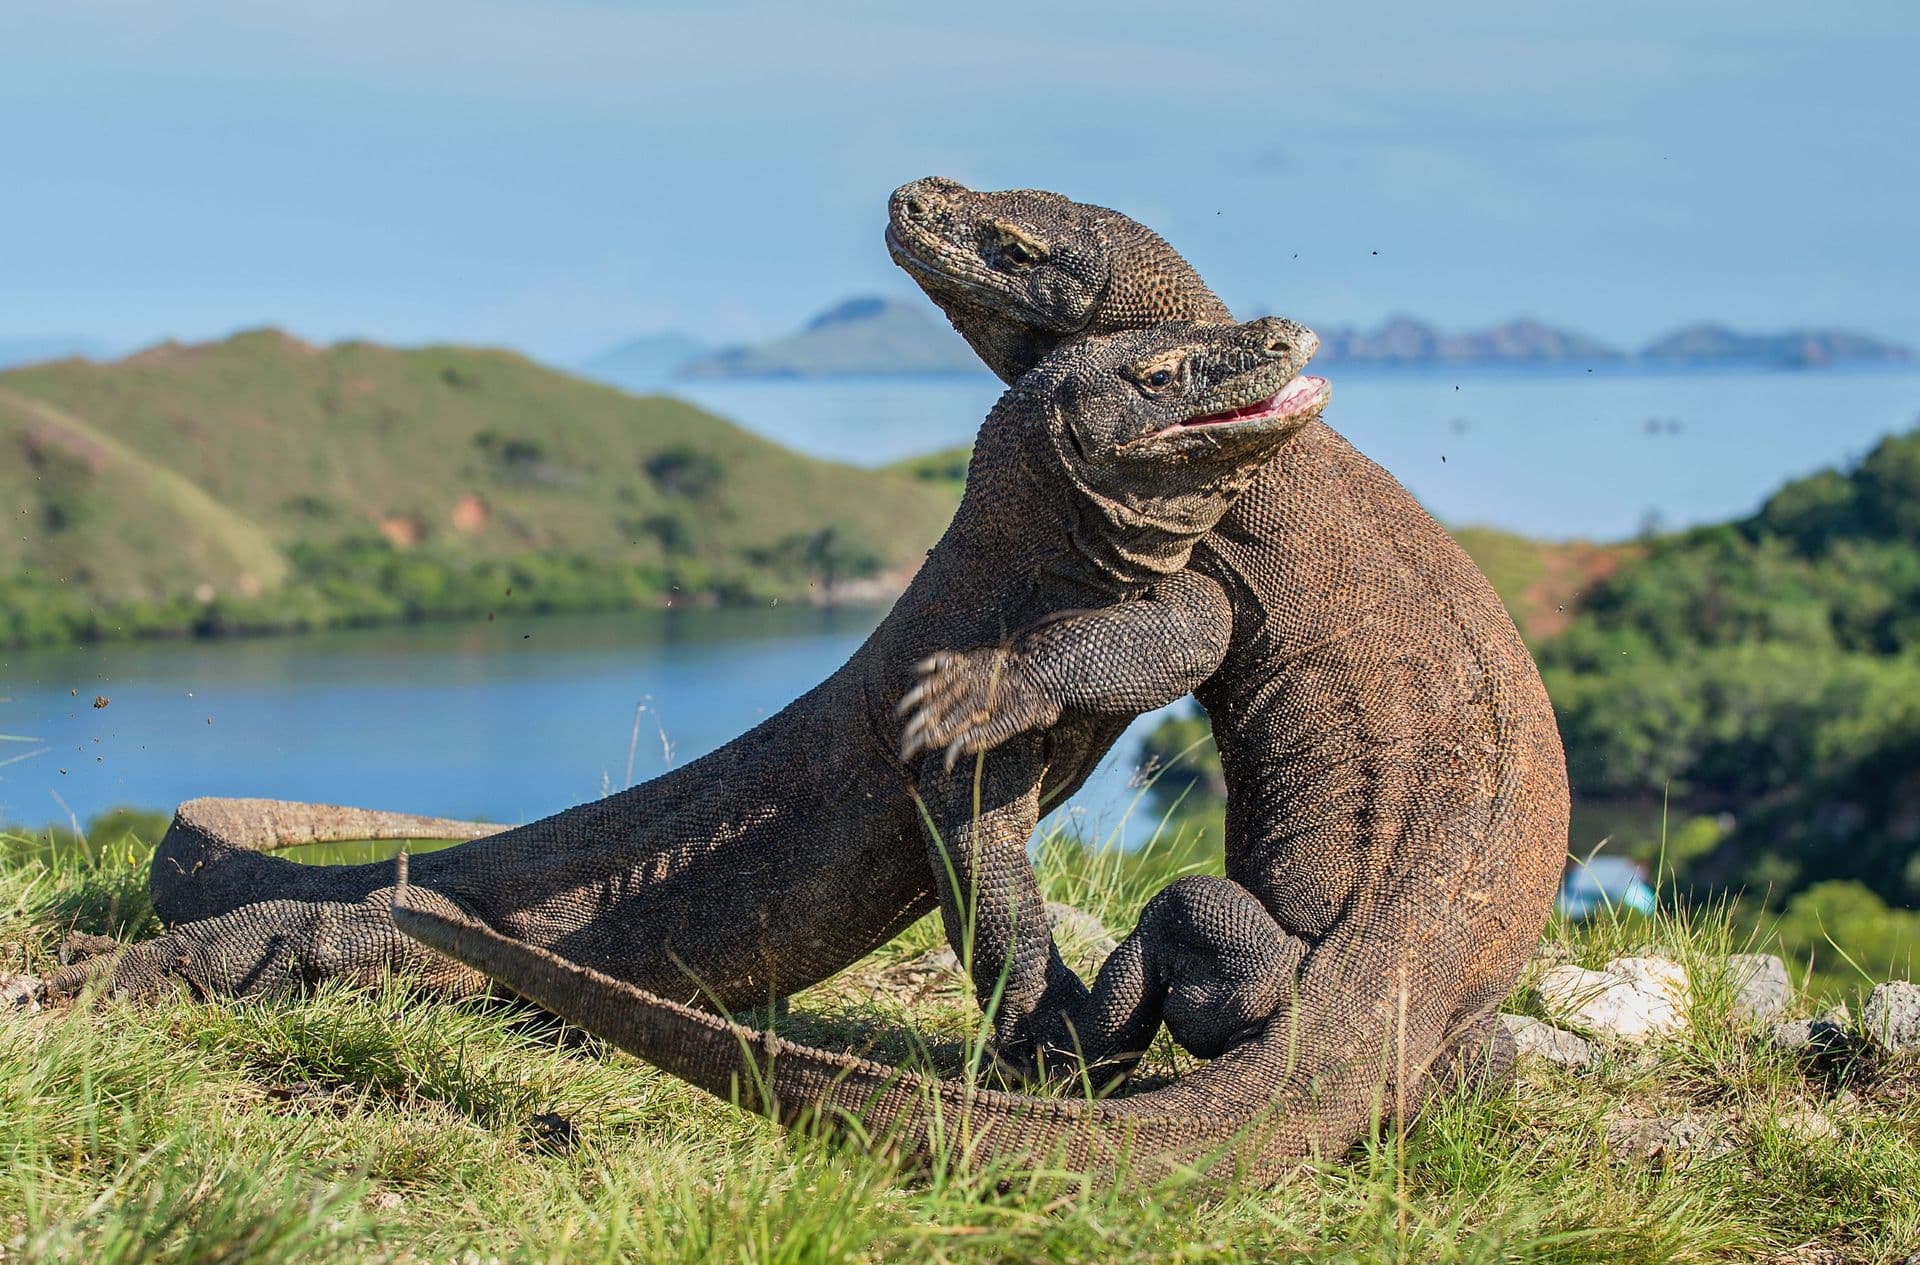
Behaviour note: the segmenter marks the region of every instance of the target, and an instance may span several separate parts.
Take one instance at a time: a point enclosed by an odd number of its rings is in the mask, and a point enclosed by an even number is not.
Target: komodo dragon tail
[[[471,840],[500,832],[504,826],[330,805],[252,798],[200,798],[182,802],[154,855],[150,869],[149,883],[154,910],[167,926],[218,916],[284,888],[262,878],[266,853],[306,844],[368,840]]]
[[[1196,1169],[1209,1177],[1272,1184],[1316,1157],[1337,1157],[1353,1145],[1379,1111],[1382,1057],[1356,1057],[1354,1015],[1298,1032],[1290,1019],[1275,1019],[1264,1032],[1163,1089],[1097,1101],[985,1090],[787,1041],[660,997],[463,918],[416,906],[406,880],[403,856],[391,917],[401,932],[495,979],[519,995],[722,1099],[790,1125],[812,1121],[919,1162],[939,1156],[962,1168],[988,1163],[1061,1164],[1074,1171],[1122,1169],[1146,1177]],[[1336,1065],[1312,1079],[1295,1071],[1295,1054],[1325,1040],[1333,1028],[1343,1029],[1340,1042],[1316,1045],[1337,1057],[1300,1061]],[[1435,1039],[1410,1048],[1438,1048]]]

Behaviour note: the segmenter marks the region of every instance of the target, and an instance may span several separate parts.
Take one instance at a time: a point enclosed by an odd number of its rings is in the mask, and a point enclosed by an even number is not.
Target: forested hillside
[[[1885,439],[1854,468],[1826,470],[1783,486],[1747,519],[1648,539],[1618,549],[1544,548],[1496,534],[1461,532],[1462,539],[1499,589],[1536,651],[1559,717],[1577,803],[1600,804],[1672,805],[1664,859],[1688,886],[1742,890],[1780,902],[1811,888],[1851,925],[1871,911],[1834,882],[1858,882],[1897,906],[1920,900],[1920,430]],[[1203,716],[1182,716],[1166,722],[1150,741],[1150,754],[1177,767],[1155,787],[1160,803],[1204,804],[1222,792]]]
[[[1739,825],[1701,872],[1717,880],[1789,889],[1831,877],[1860,879],[1891,900],[1920,898],[1920,604],[1920,430],[1884,440],[1853,470],[1828,470],[1785,485],[1747,520],[1660,538],[1592,590],[1563,634],[1543,642],[1538,652],[1559,712],[1575,788],[1587,797],[1657,794],[1666,786],[1691,805],[1728,809]]]

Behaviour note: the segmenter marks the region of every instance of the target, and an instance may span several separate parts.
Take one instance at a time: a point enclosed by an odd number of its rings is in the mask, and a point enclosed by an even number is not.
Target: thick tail
[[[1182,1169],[1270,1184],[1314,1158],[1343,1154],[1364,1132],[1382,1082],[1382,1059],[1347,1059],[1323,1085],[1302,1084],[1294,1055],[1321,1037],[1284,1020],[1163,1090],[1095,1101],[990,1091],[800,1045],[667,1000],[460,917],[419,906],[405,882],[403,867],[393,906],[393,922],[403,933],[495,979],[518,994],[721,1098],[789,1124],[812,1120],[912,1158],[972,1166],[987,1162],[1064,1165],[1075,1171],[1122,1169],[1149,1176]]]
[[[305,844],[367,840],[470,840],[500,832],[498,825],[338,806],[263,799],[199,798],[182,803],[155,853],[150,870],[150,889],[155,912],[168,926],[222,915],[251,902],[295,894],[286,887],[293,876],[281,871],[277,880],[266,873],[285,863],[267,861],[263,854]]]

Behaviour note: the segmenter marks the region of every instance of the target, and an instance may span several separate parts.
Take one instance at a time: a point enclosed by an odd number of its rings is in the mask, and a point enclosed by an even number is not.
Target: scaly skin
[[[1044,801],[1075,787],[1123,728],[1125,719],[1074,715],[1010,745],[982,779],[896,758],[894,713],[918,662],[941,646],[1001,637],[1053,610],[1109,603],[1179,582],[1190,550],[1248,478],[1309,415],[1183,426],[1197,416],[1259,403],[1290,381],[1314,345],[1309,331],[1271,319],[1239,327],[1171,328],[1122,335],[1010,390],[986,425],[968,491],[950,529],[883,624],[839,673],[740,739],[678,771],[590,805],[415,859],[413,899],[673,998],[732,1010],[783,996],[842,969],[928,910],[944,888],[955,942],[969,944],[974,972],[1001,988],[1000,1043],[1011,1065],[1022,1066],[1035,1042],[1027,1022],[1051,989],[1085,990],[1054,952],[1024,847]],[[47,991],[68,994],[93,979],[132,995],[179,983],[205,994],[249,994],[336,978],[369,984],[398,971],[456,991],[481,983],[394,930],[389,866],[303,867],[259,849],[324,838],[474,836],[490,827],[270,802],[197,801],[184,807],[155,859],[154,898],[170,933],[126,952],[61,971]],[[1157,367],[1171,365],[1166,386],[1149,384]]]
[[[1194,691],[1211,713],[1228,783],[1226,879],[1192,889],[1172,911],[1149,910],[1089,999],[1067,986],[1052,989],[1030,1024],[1041,1040],[1100,1053],[1079,1038],[1122,993],[1137,1036],[1159,1010],[1190,1049],[1196,1009],[1234,1012],[1197,1035],[1220,1056],[1166,1089],[1088,1103],[985,1093],[747,1033],[425,909],[401,915],[404,929],[695,1084],[782,1119],[857,1117],[864,1132],[921,1152],[967,1140],[973,1155],[1103,1166],[1127,1152],[1137,1167],[1180,1164],[1274,1180],[1311,1156],[1343,1153],[1382,1111],[1405,1115],[1463,1070],[1503,1072],[1512,1050],[1493,1013],[1539,939],[1564,858],[1568,803],[1563,757],[1549,701],[1511,620],[1473,563],[1393,479],[1316,420],[1263,469],[1173,584],[1123,603],[1062,613],[983,648],[931,656],[909,701],[906,752],[988,753],[985,768],[1061,714],[1128,716]],[[930,179],[896,192],[888,243],[998,374],[1013,379],[1048,345],[1070,347],[1115,320],[1226,320],[1225,309],[1158,237],[1112,212],[1029,191],[993,195]],[[1127,296],[1122,314],[1102,309],[1105,293]],[[1234,1028],[1240,1009],[1264,1007],[1249,1026]],[[1140,294],[1155,295],[1160,310],[1139,315]]]

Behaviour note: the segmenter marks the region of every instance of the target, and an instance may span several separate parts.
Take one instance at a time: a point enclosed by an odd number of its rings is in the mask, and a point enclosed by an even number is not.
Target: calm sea
[[[0,654],[0,733],[31,742],[1,741],[0,823],[80,822],[115,804],[164,809],[196,795],[256,796],[348,804],[508,822],[530,820],[655,775],[717,747],[773,713],[837,668],[870,632],[881,611],[782,609],[641,613],[580,617],[545,617],[214,642],[157,642]],[[1128,785],[1142,720],[1065,812],[1103,839],[1122,825],[1136,794]]]

